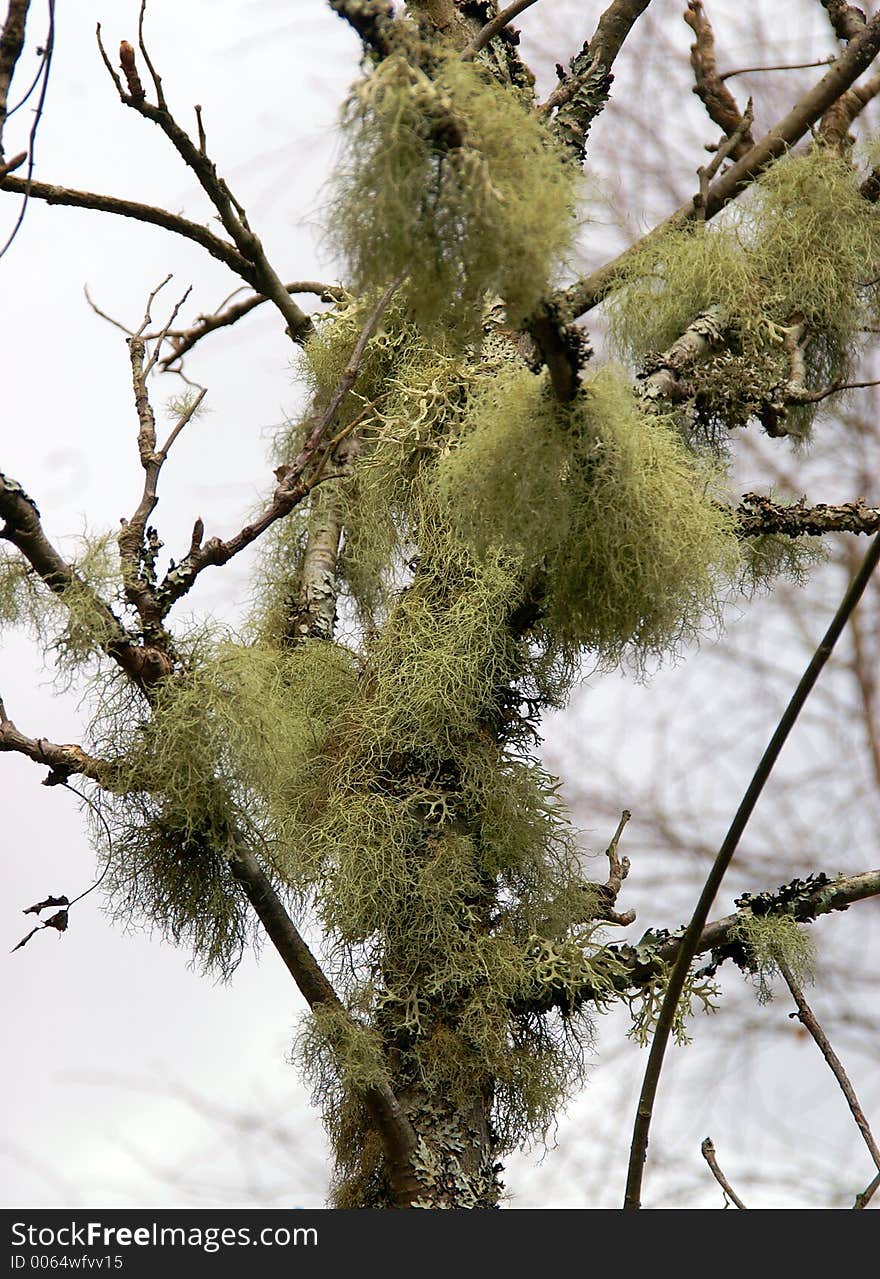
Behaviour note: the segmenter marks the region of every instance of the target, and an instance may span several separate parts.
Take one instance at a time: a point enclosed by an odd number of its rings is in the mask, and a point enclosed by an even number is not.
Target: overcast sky
[[[8,1121],[0,1159],[3,1203],[13,1206],[281,1203],[320,1206],[327,1190],[319,1123],[287,1058],[302,1002],[273,951],[246,959],[230,985],[217,985],[188,969],[187,954],[137,932],[125,935],[102,914],[98,893],[74,909],[67,936],[45,933],[0,963],[0,983],[9,1034],[1,1072]],[[192,285],[186,316],[213,310],[236,285],[225,269],[195,247],[155,228],[84,211],[50,208],[33,201],[15,245],[0,264],[0,467],[35,497],[49,536],[74,554],[75,534],[113,529],[137,504],[141,483],[125,336],[88,309],[83,286],[101,308],[136,328],[149,290],[173,272],[156,314]],[[192,126],[192,104],[201,102],[210,152],[249,214],[282,278],[334,279],[336,268],[321,244],[322,186],[331,163],[337,105],[357,71],[358,41],[319,0],[217,0],[201,4],[150,0],[146,36],[174,112]],[[182,435],[163,474],[157,519],[168,552],[181,558],[196,514],[209,535],[233,533],[269,486],[266,446],[272,428],[299,403],[290,344],[273,312],[263,307],[229,333],[218,333],[187,360],[188,374],[209,388],[208,411]],[[121,106],[96,50],[94,24],[100,18],[108,50],[136,37],[136,0],[58,5],[55,55],[46,111],[37,137],[37,178],[158,204],[208,223],[212,213],[193,180],[157,129]],[[77,895],[92,881],[95,863],[72,794],[40,786],[43,771],[17,755],[0,757],[4,887],[0,955],[29,927],[21,909],[50,894]],[[59,689],[26,635],[2,637],[0,695],[22,732],[62,742],[81,739],[83,718],[75,693]],[[205,572],[186,602],[194,614],[236,623],[248,606],[251,560],[243,555],[224,569]],[[509,1182],[524,1203],[575,1206],[584,1201],[577,1182],[554,1170],[552,1154],[539,1170],[533,1158],[514,1162]],[[585,715],[596,731],[617,706],[618,682],[591,682],[580,698],[573,730],[554,720],[555,759],[574,761]],[[587,1162],[604,1098],[618,1098],[613,1070],[575,1112]],[[763,1115],[784,1091],[784,1070],[772,1074],[750,1119],[752,1155],[759,1160]],[[268,1118],[285,1136],[286,1146],[258,1131],[230,1143],[226,1114]],[[19,86],[35,64],[34,46],[43,38],[41,5],[35,1]],[[26,109],[8,126],[7,154],[25,146]],[[571,45],[554,52],[569,57],[603,6],[590,2]],[[7,195],[0,202],[0,238],[18,209]],[[630,84],[649,53],[634,37]],[[168,378],[152,390],[157,406],[180,388]],[[536,47],[545,39],[537,6],[527,21]],[[691,1104],[684,1073],[668,1095]],[[676,38],[684,49],[690,36],[677,17]],[[826,1102],[817,1073],[817,1106]],[[710,1184],[704,1202],[718,1203]]]

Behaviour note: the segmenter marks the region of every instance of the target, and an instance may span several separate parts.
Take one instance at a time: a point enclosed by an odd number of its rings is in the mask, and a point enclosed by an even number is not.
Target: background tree
[[[664,235],[554,294],[547,274],[565,245],[584,135],[607,97],[607,72],[642,5],[612,5],[536,120],[525,106],[529,78],[503,35],[474,51],[488,13],[420,6],[418,31],[379,5],[344,9],[370,50],[370,70],[346,108],[350,145],[335,188],[334,221],[355,288],[315,330],[276,275],[239,205],[211,166],[201,120],[192,141],[167,111],[159,79],[146,97],[142,62],[123,44],[117,86],[125,103],[161,126],[214,202],[228,240],[158,209],[30,184],[33,197],[107,208],[168,226],[206,247],[281,311],[291,337],[304,343],[313,405],[279,440],[276,494],[235,537],[205,540],[198,520],[183,561],[162,573],[157,536],[148,527],[164,457],[197,408],[197,395],[180,404],[167,444],[159,448],[147,395],[145,326],[130,340],[145,494],[118,540],[122,574],[114,613],[115,564],[96,545],[73,567],[44,539],[32,505],[12,482],[3,489],[6,535],[16,548],[6,575],[11,610],[46,628],[46,605],[62,604],[59,656],[70,667],[102,653],[122,674],[102,683],[88,752],[26,737],[4,719],[3,745],[51,766],[52,781],[83,773],[109,825],[107,878],[121,912],[140,911],[225,972],[238,956],[248,926],[239,883],[316,1014],[303,1047],[315,1070],[341,1163],[341,1202],[493,1203],[498,1152],[540,1131],[579,1076],[590,1011],[624,998],[648,1027],[676,940],[613,949],[596,930],[613,912],[622,876],[614,858],[608,885],[590,885],[549,779],[532,756],[537,713],[566,699],[582,652],[601,665],[644,664],[695,632],[746,571],[762,579],[792,562],[790,533],[876,528],[876,510],[859,504],[793,514],[771,501],[731,504],[721,491],[727,429],[758,420],[770,436],[804,436],[815,408],[853,378],[860,329],[869,324],[876,235],[870,175],[861,183],[846,151],[841,100],[853,120],[865,101],[841,96],[871,60],[880,34],[840,6],[831,14],[848,44],[836,64],[774,131],[751,146],[750,120],[707,105],[727,138],[700,187]],[[205,569],[228,561],[268,531],[260,602],[245,642],[166,625],[169,611]],[[639,383],[609,364],[595,372],[576,319],[613,284],[610,309],[620,350],[643,364]],[[759,944],[749,909],[735,924],[752,949],[732,957],[772,964],[797,915],[810,918],[816,894],[801,888],[767,901],[787,925]],[[316,903],[343,1009],[282,907],[287,893]],[[353,644],[330,643],[339,578],[355,608]],[[172,364],[217,321],[174,330]],[[814,124],[820,136],[805,153],[768,166]],[[836,894],[873,893],[875,880],[849,880]],[[713,217],[747,186],[750,194],[711,227]]]

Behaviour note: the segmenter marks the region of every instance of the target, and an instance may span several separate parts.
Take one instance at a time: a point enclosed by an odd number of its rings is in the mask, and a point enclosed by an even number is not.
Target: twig
[[[667,1044],[680,997],[713,902],[753,811],[783,747],[797,719],[851,614],[858,602],[880,558],[880,534],[876,536],[804,673],[762,757],[713,864],[683,939],[669,978],[651,1047],[635,1118],[624,1207],[638,1210],[653,1108]]]
[[[701,1144],[701,1153],[709,1166],[716,1180],[721,1187],[726,1197],[739,1209],[745,1210],[746,1206],[733,1189],[717,1162],[714,1144],[709,1136]]]
[[[190,590],[197,577],[206,567],[222,565],[263,535],[268,528],[291,512],[321,480],[332,478],[326,475],[305,479],[305,471],[315,460],[324,443],[325,435],[332,425],[342,402],[355,383],[366,347],[394,293],[403,279],[402,274],[388,286],[370,312],[333,394],[302,447],[292,462],[278,467],[275,473],[278,483],[271,501],[262,514],[227,541],[215,537],[188,553],[182,562],[169,571],[156,593],[160,614],[163,618],[175,602]]]
[[[497,35],[515,18],[528,8],[535,4],[538,0],[515,0],[482,27],[476,36],[460,55],[462,61],[471,61]]]
[[[631,818],[630,810],[623,810],[619,823],[606,851],[609,864],[609,877],[604,885],[596,885],[599,891],[600,912],[596,917],[621,926],[627,926],[634,922],[636,915],[635,909],[624,912],[617,912],[614,908],[623,884],[629,874],[630,862],[628,857],[619,858],[617,851],[620,839],[626,825]]]
[[[854,1119],[876,1167],[880,1172],[880,1149],[877,1145],[851,1082],[819,1022],[806,1000],[801,988],[785,959],[777,956],[776,964],[791,993],[798,1011],[789,1015],[798,1019],[815,1041],[841,1089]]]
[[[705,220],[709,194],[709,185],[719,170],[723,162],[732,155],[742,154],[741,145],[744,141],[751,138],[750,129],[753,118],[753,103],[750,97],[745,110],[731,133],[722,139],[715,149],[715,153],[709,165],[698,168],[697,172],[700,184],[699,193],[693,198],[696,220]]]
[[[835,55],[831,55],[825,58],[809,62],[794,64],[781,64],[743,67],[735,69],[719,74],[718,79],[723,82],[738,75],[814,68],[831,64],[835,59]]]

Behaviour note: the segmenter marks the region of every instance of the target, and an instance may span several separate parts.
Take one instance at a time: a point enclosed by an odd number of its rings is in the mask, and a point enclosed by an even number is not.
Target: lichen
[[[788,913],[755,914],[750,909],[742,912],[730,931],[729,940],[741,942],[745,946],[749,965],[755,983],[758,1002],[764,1004],[773,999],[772,980],[779,972],[780,960],[789,968],[798,985],[812,983],[815,966],[815,954],[812,940],[805,929]]]
[[[416,321],[427,329],[472,336],[479,319],[479,303],[488,290],[504,297],[512,324],[524,318],[538,301],[573,238],[578,171],[520,93],[495,81],[477,62],[462,62],[454,52],[439,52],[430,72],[411,64],[403,53],[391,54],[352,89],[343,114],[344,151],[331,190],[332,239],[344,256],[356,292],[370,291],[406,272],[401,294]]]

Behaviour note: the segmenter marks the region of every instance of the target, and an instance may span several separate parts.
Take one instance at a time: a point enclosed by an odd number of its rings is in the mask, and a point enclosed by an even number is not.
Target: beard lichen
[[[700,418],[733,426],[744,425],[759,404],[795,393],[787,424],[788,434],[807,435],[817,404],[796,401],[796,392],[823,389],[836,380],[845,380],[862,345],[861,329],[875,321],[880,263],[880,210],[859,192],[860,176],[847,158],[818,143],[802,154],[787,156],[768,168],[745,198],[720,219],[652,237],[626,262],[619,287],[607,302],[613,336],[620,351],[640,361],[666,351],[697,317],[712,309],[720,316],[725,337],[701,360],[695,386]],[[789,337],[797,334],[803,370],[792,387],[793,363]]]
[[[449,521],[478,556],[506,554],[528,573],[541,575],[542,626],[556,644],[594,653],[599,663],[612,668],[626,657],[638,668],[696,634],[716,612],[719,589],[735,570],[740,555],[731,520],[718,502],[720,474],[715,464],[684,446],[672,420],[644,413],[625,378],[610,368],[589,379],[574,406],[560,407],[543,376],[522,369],[495,378],[474,395],[458,441],[438,462],[436,483]]]
[[[504,298],[512,324],[520,321],[535,307],[574,236],[578,170],[517,89],[497,83],[477,62],[462,62],[455,52],[439,52],[430,72],[410,63],[402,52],[390,55],[353,88],[343,113],[344,149],[332,187],[332,237],[348,264],[350,277],[358,293],[380,287],[404,272],[408,275],[400,294],[418,324],[430,330],[472,335],[483,295],[489,290]]]
[[[796,982],[802,986],[813,981],[815,966],[815,953],[812,938],[791,914],[759,914],[744,910],[729,932],[730,941],[740,941],[745,948],[747,965],[753,978],[759,1003],[766,1004],[773,999],[772,980],[779,972],[780,960],[789,968]]]

